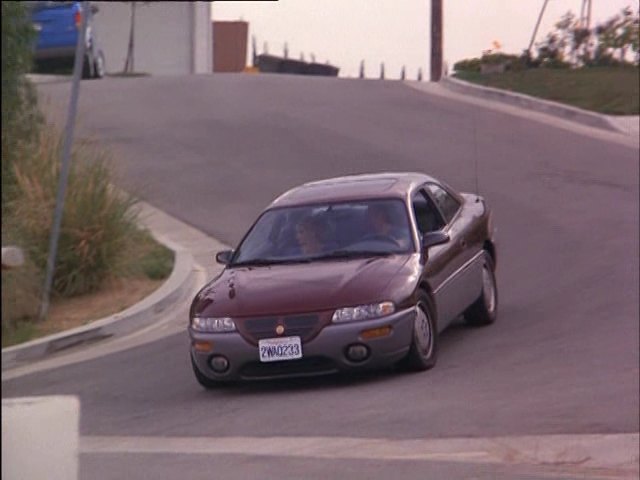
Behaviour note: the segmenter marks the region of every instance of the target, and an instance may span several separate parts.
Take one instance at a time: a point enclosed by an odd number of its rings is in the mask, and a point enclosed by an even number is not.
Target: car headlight
[[[395,312],[395,305],[391,302],[380,302],[382,303],[363,305],[352,307],[342,308],[335,311],[332,318],[332,323],[339,323],[377,318],[389,315]]]
[[[210,317],[193,317],[191,321],[191,326],[194,330],[202,332],[209,332],[216,333],[231,332],[236,330],[236,326],[233,320],[227,317],[218,318]]]

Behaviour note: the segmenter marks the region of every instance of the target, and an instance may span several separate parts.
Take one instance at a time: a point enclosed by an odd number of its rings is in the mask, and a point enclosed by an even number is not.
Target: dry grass
[[[135,229],[136,217],[133,198],[116,194],[111,187],[111,176],[108,153],[95,146],[80,145],[74,148],[69,172],[62,224],[59,240],[53,290],[64,296],[78,295],[96,290],[107,277],[119,267],[130,235]],[[16,196],[10,207],[13,223],[12,227],[18,239],[40,270],[44,271],[48,254],[50,236],[61,168],[60,155],[62,143],[62,133],[46,128],[42,134],[35,154],[25,158],[15,166]]]
[[[106,282],[102,289],[93,293],[71,298],[57,298],[52,302],[48,317],[44,322],[37,321],[32,318],[24,320],[18,327],[2,336],[2,347],[4,347],[82,326],[124,310],[145,298],[162,285],[163,281],[140,277],[138,278],[127,278],[113,279]]]
[[[37,144],[14,165],[15,187],[2,219],[2,240],[4,245],[11,244],[21,246],[25,251],[28,265],[16,271],[2,271],[2,323],[3,345],[19,343],[55,331],[65,330],[71,321],[74,326],[117,312],[140,300],[158,286],[160,281],[171,273],[174,261],[173,252],[154,241],[150,234],[137,226],[137,212],[135,199],[112,188],[112,178],[109,153],[97,145],[85,143],[74,145],[66,195],[55,269],[50,317],[43,323],[35,321],[40,304],[60,171],[61,133],[50,126],[43,129]]]

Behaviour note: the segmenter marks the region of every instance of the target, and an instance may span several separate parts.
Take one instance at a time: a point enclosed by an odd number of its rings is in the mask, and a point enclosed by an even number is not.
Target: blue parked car
[[[54,66],[68,66],[73,64],[78,37],[81,33],[83,12],[82,2],[66,1],[32,1],[28,2],[31,14],[31,20],[38,34],[34,52],[34,60],[39,70]],[[86,12],[88,20],[85,44],[86,51],[83,67],[83,78],[102,78],[105,73],[105,60],[103,51],[98,47],[94,25],[93,16],[98,10],[97,6],[91,5],[90,11]]]

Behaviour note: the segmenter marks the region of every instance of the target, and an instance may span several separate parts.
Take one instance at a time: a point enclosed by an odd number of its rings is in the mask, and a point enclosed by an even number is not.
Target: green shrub
[[[161,245],[158,245],[145,255],[141,260],[141,267],[144,273],[149,279],[156,280],[160,280],[169,276],[172,271],[174,262],[174,255],[172,251]]]
[[[86,145],[75,145],[72,155],[53,282],[53,292],[65,296],[73,296],[97,290],[105,279],[121,267],[121,260],[128,246],[128,238],[136,228],[136,213],[133,208],[135,202],[131,197],[118,193],[112,189],[108,155],[104,150]],[[10,206],[12,222],[12,233],[40,271],[45,271],[60,171],[61,133],[52,129],[44,129],[40,136],[37,150],[30,156],[26,156],[15,166],[16,194]]]
[[[454,70],[458,72],[480,72],[482,64],[494,65],[505,64],[505,70],[510,71],[518,71],[527,68],[528,64],[526,58],[522,56],[511,54],[499,53],[490,53],[484,54],[480,57],[462,60],[454,64]]]
[[[32,63],[32,45],[35,38],[35,32],[31,24],[25,4],[21,2],[2,2],[1,14],[2,18],[2,40],[1,44],[2,68],[2,91],[1,95],[2,127],[1,139],[2,143],[2,208],[3,218],[6,211],[7,204],[14,192],[15,182],[13,166],[35,142],[42,122],[42,117],[38,110],[36,94],[33,86],[24,75],[30,71]]]
[[[129,236],[130,244],[128,250],[128,255],[131,260],[125,266],[120,273],[126,276],[144,276],[152,280],[158,280],[166,278],[171,274],[174,263],[174,252],[161,244],[155,241],[151,234],[145,229],[138,229]]]
[[[480,72],[481,59],[477,58],[473,58],[471,59],[466,59],[459,61],[454,64],[454,70],[460,72],[462,71],[467,72]]]

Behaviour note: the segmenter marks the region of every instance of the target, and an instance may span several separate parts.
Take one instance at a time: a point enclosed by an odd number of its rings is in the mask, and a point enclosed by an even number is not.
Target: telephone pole
[[[431,57],[430,80],[433,82],[438,82],[441,78],[442,74],[443,56],[443,0],[431,0]]]
[[[527,51],[529,56],[531,55],[531,50],[533,46],[537,33],[547,5],[549,0],[544,0],[541,11],[540,12],[535,26],[534,29]]]

